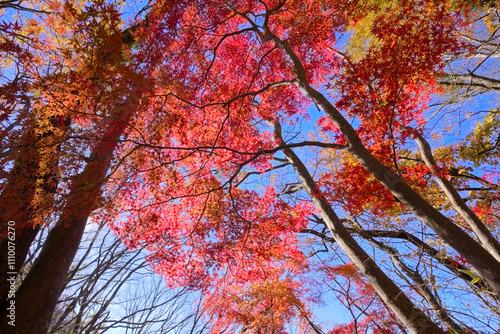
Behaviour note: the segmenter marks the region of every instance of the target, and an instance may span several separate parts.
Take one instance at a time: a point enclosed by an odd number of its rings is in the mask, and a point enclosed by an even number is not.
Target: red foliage
[[[452,32],[464,22],[458,14],[450,11],[448,1],[401,0],[395,10],[379,15],[371,32],[379,42],[357,61],[337,51],[338,35],[345,33],[368,13],[359,1],[275,0],[195,1],[153,1],[146,19],[130,31],[141,47],[137,50],[124,43],[120,9],[103,1],[92,2],[81,8],[70,2],[47,1],[51,12],[38,20],[27,18],[23,33],[33,35],[29,57],[25,46],[18,41],[19,24],[0,22],[0,52],[25,61],[18,64],[23,73],[1,86],[0,121],[12,117],[16,96],[23,95],[31,102],[29,117],[18,108],[23,130],[0,134],[2,141],[19,145],[56,133],[50,145],[41,139],[32,157],[49,156],[43,149],[64,142],[67,150],[60,160],[58,196],[63,197],[73,189],[90,190],[105,188],[98,215],[115,218],[114,229],[131,248],[146,246],[152,267],[166,278],[168,286],[187,286],[209,293],[207,309],[218,317],[217,330],[221,332],[230,321],[256,333],[268,331],[281,332],[286,321],[305,312],[305,302],[298,296],[302,290],[300,274],[307,270],[307,261],[296,234],[307,225],[314,208],[306,201],[287,202],[277,195],[271,177],[256,185],[254,176],[272,169],[278,146],[264,121],[272,118],[292,126],[309,117],[307,109],[310,103],[297,79],[306,80],[318,90],[335,87],[335,106],[354,121],[360,139],[373,155],[388,166],[393,166],[395,156],[410,135],[403,127],[421,121],[430,94],[436,92],[434,77],[442,72],[442,56],[461,47]],[[399,205],[385,188],[347,155],[336,173],[326,173],[311,195],[346,199],[343,203],[352,214],[368,209],[379,216]],[[393,317],[379,302],[358,325],[377,333],[390,333],[395,325]],[[374,291],[351,265],[327,269],[329,274],[354,282],[361,303],[368,303]],[[338,144],[349,144],[329,119],[320,118],[317,125]],[[78,179],[78,172],[111,163],[110,173],[87,180]],[[424,187],[426,170],[415,166],[403,171],[407,178]],[[290,63],[294,61],[275,40],[286,41],[304,68],[299,70]],[[18,157],[9,156],[1,166],[14,166]],[[349,325],[330,333],[349,331]],[[14,198],[1,205],[15,205]],[[41,178],[33,171],[35,183]],[[38,168],[49,164],[40,160]],[[33,226],[45,217],[39,215]],[[68,119],[69,125],[59,129]]]
[[[108,193],[117,195],[116,212],[122,217],[113,227],[131,247],[147,246],[153,267],[166,278],[169,286],[184,285],[209,291],[227,307],[226,318],[242,323],[250,323],[275,292],[269,292],[253,313],[242,315],[232,306],[238,294],[250,293],[238,290],[241,285],[253,289],[260,284],[275,282],[287,271],[300,272],[306,262],[295,234],[306,225],[312,209],[307,203],[289,204],[278,198],[272,185],[252,189],[245,173],[263,172],[272,167],[272,149],[277,145],[261,121],[271,118],[293,125],[301,115],[306,115],[307,100],[294,81],[297,75],[290,65],[290,58],[268,38],[270,33],[287,41],[303,64],[308,81],[318,89],[334,83],[337,90],[337,107],[348,115],[358,119],[357,130],[364,143],[376,157],[390,167],[393,163],[393,155],[409,136],[401,127],[420,121],[430,93],[435,92],[434,77],[442,71],[441,58],[445,52],[454,52],[459,46],[451,32],[460,22],[443,1],[403,0],[397,10],[381,15],[372,32],[381,43],[356,62],[337,54],[337,36],[363,15],[356,2],[334,1],[245,1],[180,1],[157,4],[150,13],[147,34],[139,29],[143,47],[137,54],[138,59],[163,60],[156,68],[151,68],[157,79],[154,96],[148,102],[148,113],[138,113],[119,155],[128,159],[114,175],[115,182],[108,188]],[[368,208],[379,215],[398,205],[394,198],[358,164],[346,159],[338,173],[324,176],[320,191],[332,200],[339,196],[347,200],[346,208],[354,214]],[[345,145],[345,140],[328,119],[320,118],[321,131],[333,133],[335,141]],[[392,318],[373,312],[366,320],[366,327]],[[358,279],[362,291],[371,289],[363,280]],[[417,178],[423,171],[414,170],[409,178]],[[272,278],[265,276],[273,271]]]

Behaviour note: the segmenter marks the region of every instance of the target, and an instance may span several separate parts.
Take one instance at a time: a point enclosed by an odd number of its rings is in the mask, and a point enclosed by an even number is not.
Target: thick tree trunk
[[[49,233],[41,251],[27,276],[15,294],[15,327],[8,323],[11,319],[7,317],[10,311],[6,308],[1,309],[2,323],[0,329],[1,333],[41,334],[46,333],[56,304],[61,292],[66,274],[78,249],[89,215],[99,206],[98,202],[102,187],[109,169],[112,155],[118,144],[118,139],[127,127],[127,123],[139,104],[139,97],[132,96],[115,111],[120,118],[108,126],[101,142],[97,144],[84,170],[72,179],[69,196],[57,224]]]
[[[350,124],[325,96],[311,86],[307,79],[307,73],[300,60],[293,50],[288,42],[280,39],[265,26],[265,38],[274,42],[276,46],[285,52],[292,62],[296,73],[295,85],[321,109],[327,114],[330,119],[341,131],[347,141],[347,151],[369,172],[382,184],[402,203],[409,209],[424,223],[433,230],[472,265],[496,294],[500,296],[500,262],[464,231],[431,205],[415,191],[399,176],[394,173],[371,154],[363,144],[356,131]]]
[[[283,148],[282,151],[293,167],[303,187],[311,197],[314,204],[319,211],[322,218],[325,222],[333,237],[349,258],[368,280],[381,298],[391,309],[398,317],[405,327],[409,329],[412,333],[418,334],[445,333],[433,322],[417,307],[412,302],[399,288],[377,265],[373,260],[361,247],[354,239],[336,214],[325,198],[320,192],[315,182],[305,166],[291,148]],[[275,130],[275,137],[279,142],[283,142],[281,135],[281,127],[278,122],[273,122]]]
[[[373,156],[364,146],[354,129],[322,94],[315,90],[308,84],[300,84],[309,96],[327,113],[330,118],[340,129],[348,141],[348,152],[353,155],[362,166],[367,170],[423,222],[434,231],[447,243],[466,259],[481,275],[496,294],[500,295],[500,262],[464,231],[456,225],[424,199],[415,191],[400,177],[394,173]]]
[[[0,288],[0,310],[4,310],[10,304],[12,290],[16,288],[15,284],[17,275],[19,274],[21,267],[25,260],[29,250],[39,231],[39,226],[33,227],[25,226],[23,227],[15,228],[15,238],[13,242],[8,239],[3,240],[0,244],[0,253],[1,251],[0,261],[2,268],[0,271],[0,277],[1,281]],[[13,258],[8,255],[13,255]]]
[[[9,302],[8,294],[11,287],[12,277],[18,275],[22,266],[25,261],[30,248],[37,235],[44,218],[50,213],[53,203],[53,197],[57,188],[59,177],[58,169],[60,149],[60,143],[70,124],[68,117],[56,128],[37,135],[35,129],[27,130],[24,140],[26,144],[19,151],[14,161],[14,166],[9,175],[6,186],[0,196],[0,309],[4,308]],[[42,153],[39,148],[43,148]]]
[[[63,214],[57,225],[51,230],[44,244],[42,251],[15,295],[15,326],[7,325],[4,320],[10,320],[4,312],[2,312],[2,333],[46,333],[56,304],[62,289],[62,282],[71,264],[79,245],[91,210],[85,210],[84,203],[94,200],[93,196],[80,203],[76,203],[80,206],[76,213],[72,208],[68,208]],[[75,200],[81,202],[79,198]]]

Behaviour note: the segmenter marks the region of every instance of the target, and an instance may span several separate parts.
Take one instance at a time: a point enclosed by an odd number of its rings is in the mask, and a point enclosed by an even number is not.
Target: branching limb
[[[420,149],[423,158],[426,164],[434,175],[438,183],[450,201],[455,211],[461,215],[469,225],[488,251],[500,262],[500,244],[476,214],[467,206],[449,180],[441,173],[433,156],[431,148],[429,144],[417,130],[409,128]]]

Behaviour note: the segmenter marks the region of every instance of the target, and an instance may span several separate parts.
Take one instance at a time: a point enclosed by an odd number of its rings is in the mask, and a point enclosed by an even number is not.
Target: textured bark
[[[139,103],[139,97],[132,95],[115,112],[119,119],[110,124],[103,135],[102,142],[97,144],[84,170],[73,178],[71,184],[67,202],[56,225],[49,233],[42,249],[27,276],[16,293],[15,298],[15,327],[8,325],[9,318],[6,317],[8,311],[5,307],[1,311],[2,322],[0,332],[5,333],[41,334],[46,333],[56,304],[61,292],[67,272],[78,249],[89,216],[98,206],[99,196],[111,163],[112,155],[118,144],[118,140],[126,128],[129,120]]]
[[[413,135],[419,146],[424,161],[436,178],[439,185],[446,195],[451,203],[455,211],[461,215],[471,228],[478,238],[489,252],[500,262],[500,244],[491,233],[481,220],[465,203],[451,183],[445,176],[438,173],[436,161],[434,159],[430,145],[417,131],[413,131]]]
[[[360,163],[368,171],[380,182],[402,203],[408,208],[423,222],[440,236],[446,242],[464,257],[470,264],[474,266],[495,292],[500,296],[500,263],[485,249],[466,233],[424,199],[416,192],[401,178],[375,158],[364,146],[352,127],[323,95],[308,84],[304,87],[310,97],[327,112],[331,120],[335,122],[348,141],[348,150]]]
[[[15,228],[16,236],[14,243],[15,247],[15,258],[14,269],[9,268],[8,255],[8,239],[3,240],[0,244],[0,253],[1,251],[0,261],[2,268],[0,271],[0,277],[1,281],[0,288],[0,310],[4,310],[8,305],[10,299],[9,296],[10,283],[7,279],[15,278],[20,271],[21,267],[25,260],[29,250],[39,231],[39,226],[34,227],[28,226]]]
[[[369,172],[382,184],[402,203],[409,209],[424,223],[433,230],[447,243],[466,259],[478,272],[496,294],[500,296],[500,262],[464,231],[430,204],[415,191],[399,176],[394,173],[371,154],[363,144],[356,131],[350,124],[325,96],[311,86],[307,79],[306,70],[288,42],[280,39],[265,26],[265,39],[273,41],[277,47],[284,51],[292,62],[296,73],[295,85],[319,107],[342,132],[347,141],[347,151]]]
[[[320,192],[315,182],[305,166],[291,148],[283,148],[282,151],[293,167],[303,187],[311,197],[314,204],[319,211],[322,218],[325,222],[333,237],[349,258],[368,280],[381,298],[391,309],[398,317],[407,329],[416,334],[445,333],[433,322],[417,307],[412,302],[401,290],[377,265],[373,260],[361,247],[354,239],[334,211],[325,198]],[[275,120],[273,123],[275,130],[275,137],[280,143],[284,142],[281,136],[281,126]]]

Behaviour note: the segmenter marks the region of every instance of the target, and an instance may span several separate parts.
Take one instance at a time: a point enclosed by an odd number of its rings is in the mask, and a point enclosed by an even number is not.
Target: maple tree
[[[4,179],[2,185],[2,263],[7,267],[7,221],[16,221],[16,270],[20,268],[40,224],[53,224],[42,250],[16,294],[17,331],[45,332],[66,275],[88,219],[107,219],[129,248],[146,247],[149,261],[170,287],[183,286],[202,291],[207,297],[205,307],[215,323],[214,331],[284,332],[287,324],[298,319],[301,328],[321,332],[312,319],[308,307],[306,277],[314,268],[304,250],[301,233],[307,233],[340,246],[352,264],[340,271],[333,265],[324,272],[346,275],[363,289],[377,292],[379,309],[370,313],[361,324],[388,333],[404,327],[415,333],[467,332],[467,326],[455,322],[440,303],[434,283],[403,263],[397,250],[377,240],[381,237],[405,239],[462,280],[497,297],[500,293],[500,246],[482,214],[463,200],[445,166],[447,161],[434,152],[418,127],[422,127],[431,94],[440,92],[435,79],[443,73],[445,55],[458,54],[465,47],[456,36],[456,30],[466,29],[471,14],[469,2],[437,0],[365,1],[199,1],[149,2],[143,17],[126,28],[117,4],[98,1],[71,4],[52,1],[35,6],[36,20],[26,16],[1,25],[6,37],[2,41],[6,60],[2,98],[2,138]],[[415,304],[415,299],[365,251],[363,238],[389,255],[437,315],[430,315]],[[411,233],[409,227],[419,221],[463,263],[450,259]],[[304,149],[319,149],[334,162],[333,168],[314,176],[306,165],[309,154]],[[299,124],[317,115],[311,108],[318,108],[318,133],[323,140],[300,140]],[[474,201],[493,216],[497,199],[494,194],[485,201]],[[496,126],[495,119],[480,126],[478,143],[487,141],[480,134],[490,134]],[[339,218],[373,216],[374,229],[362,228],[359,220]],[[355,35],[346,51],[339,48],[341,34]],[[299,182],[280,193],[278,177]],[[390,230],[381,221],[385,215],[402,225]],[[311,227],[311,216],[321,227],[321,232]],[[3,296],[10,289],[2,277]],[[495,189],[496,175],[487,182]],[[421,152],[409,151],[416,142]],[[298,201],[288,195],[300,193]]]
[[[127,126],[127,121],[136,110],[139,103],[144,77],[132,69],[121,40],[120,15],[116,7],[99,1],[83,8],[57,2],[39,3],[35,9],[38,19],[21,16],[5,27],[13,44],[24,54],[18,56],[9,48],[5,48],[4,86],[10,87],[2,101],[2,123],[7,124],[2,134],[2,167],[7,174],[2,185],[1,203],[2,227],[2,266],[8,268],[7,247],[10,242],[15,244],[15,260],[10,272],[18,272],[41,224],[48,224],[51,219],[59,220],[46,239],[43,249],[16,293],[18,323],[16,327],[7,325],[7,294],[10,287],[7,281],[7,271],[2,270],[2,320],[6,331],[26,332],[33,328],[45,332],[61,289],[66,273],[76,252],[89,215],[99,203],[100,186],[108,173],[112,155],[120,137]],[[15,240],[8,239],[7,224],[10,220],[15,222]],[[44,285],[49,297],[31,299]],[[34,306],[34,301],[46,305]]]
[[[236,9],[227,4],[228,17],[234,18],[236,27],[226,32],[228,25],[220,26],[214,23],[214,27],[207,25],[205,16],[200,22],[198,17],[188,16],[189,25],[184,26],[188,38],[196,38],[196,43],[187,41],[186,51],[197,55],[195,65],[191,62],[186,62],[185,58],[176,63],[175,52],[178,48],[177,44],[172,59],[177,71],[185,66],[201,71],[201,80],[197,74],[186,71],[185,81],[191,83],[187,86],[194,85],[197,89],[201,86],[205,88],[202,94],[192,92],[195,96],[188,96],[189,91],[165,94],[165,104],[169,99],[175,103],[180,103],[174,100],[179,99],[186,109],[192,109],[203,112],[203,118],[184,120],[191,123],[195,133],[195,141],[205,149],[209,150],[210,162],[199,152],[191,156],[184,154],[173,158],[178,160],[183,159],[183,168],[193,171],[191,175],[187,172],[188,186],[193,189],[198,185],[202,185],[203,178],[207,177],[204,173],[208,167],[218,159],[231,160],[237,173],[243,167],[257,159],[257,153],[249,159],[238,164],[242,157],[227,158],[226,154],[233,155],[239,152],[247,153],[241,149],[236,149],[239,143],[237,138],[233,138],[229,128],[225,133],[225,124],[246,117],[245,112],[249,112],[242,107],[247,99],[248,107],[254,109],[260,119],[269,119],[269,110],[284,111],[279,117],[284,117],[300,110],[303,97],[293,88],[298,87],[322,109],[329,114],[330,120],[334,120],[342,133],[338,132],[338,144],[319,143],[304,143],[296,145],[315,145],[337,149],[344,149],[357,159],[357,170],[347,170],[345,174],[360,176],[361,182],[364,174],[366,179],[368,175],[363,168],[365,168],[387,187],[399,201],[404,203],[410,208],[425,222],[437,231],[449,243],[466,257],[468,261],[479,269],[485,277],[490,276],[487,280],[494,288],[497,279],[491,264],[496,262],[490,254],[464,232],[417,194],[403,182],[397,182],[398,176],[374,157],[374,155],[390,166],[392,162],[392,154],[387,156],[387,152],[393,152],[390,135],[394,136],[389,118],[396,117],[400,140],[407,140],[413,131],[404,129],[403,126],[418,118],[421,103],[425,94],[416,93],[417,87],[420,91],[426,89],[422,77],[434,75],[440,71],[436,66],[438,59],[435,50],[427,49],[428,43],[416,43],[426,49],[418,50],[408,47],[402,47],[401,50],[409,50],[408,55],[392,52],[387,48],[396,46],[397,40],[405,36],[400,32],[395,32],[392,39],[386,41],[386,48],[382,47],[374,48],[373,52],[356,64],[348,63],[343,69],[345,75],[340,77],[341,81],[336,85],[345,85],[346,98],[339,100],[337,104],[343,108],[351,108],[345,101],[353,104],[352,114],[366,120],[356,133],[332,104],[318,91],[311,87],[308,80],[319,85],[324,78],[324,73],[320,72],[321,66],[325,66],[325,73],[329,73],[339,67],[332,58],[332,53],[325,55],[325,49],[323,44],[316,45],[306,38],[299,28],[303,22],[294,22],[301,15],[295,15],[293,19],[285,14],[290,11],[288,4],[293,8],[293,4],[277,3],[274,8],[263,3],[255,5],[257,9],[251,11],[243,6],[243,9]],[[172,216],[178,216],[180,211],[183,222],[188,221],[196,222],[193,228],[203,226],[204,233],[215,224],[204,225],[204,219],[211,219],[211,210],[214,190],[219,192],[220,188],[239,181],[234,173],[227,174],[227,182],[216,182],[216,187],[212,187],[212,191],[202,186],[200,194],[206,193],[206,199],[202,203],[207,212],[200,215],[199,210],[193,210],[193,202],[191,198],[185,200],[177,191],[181,189],[185,180],[181,178],[179,183],[169,183],[167,189],[154,186],[158,192],[158,196],[163,196],[164,200],[160,200],[161,203],[168,200],[175,202],[175,212],[164,217],[153,216],[153,221],[160,220],[169,221],[162,235],[168,234],[173,243],[162,248],[178,249],[179,244],[175,244],[175,240],[183,237],[170,237],[178,233],[179,222],[170,222]],[[291,152],[286,152],[286,148],[280,148],[285,154],[290,153],[287,157],[290,163],[293,164],[300,178],[307,179],[303,185],[313,197],[313,201],[320,196],[313,181]],[[228,68],[226,58],[222,64],[223,55],[233,49],[242,50],[256,48],[255,42],[260,39],[263,43],[260,54],[256,52],[244,55],[239,54],[234,55],[237,61],[230,58],[231,63]],[[316,205],[322,211],[325,221],[330,220],[327,224],[335,226],[334,230],[342,229],[334,213],[328,212],[328,203],[318,198]],[[276,149],[270,148],[266,149],[260,138],[267,135],[264,133],[251,140],[247,139],[246,143],[257,144],[250,152],[274,153]],[[442,35],[430,34],[433,38],[449,48],[453,48],[453,40],[449,37],[451,33],[442,27]],[[365,77],[377,82],[384,95],[376,92],[367,96],[363,93],[370,93],[370,83],[359,79]],[[395,61],[387,57],[380,57],[385,53],[389,53],[389,55],[405,57],[401,62],[408,66],[405,73],[405,68],[394,68]],[[160,254],[156,253],[152,258],[155,261],[165,261],[158,265],[160,270],[166,266],[171,270],[175,270],[168,258],[161,259]],[[201,142],[208,131],[205,125],[209,124],[220,124],[213,132],[213,136],[206,142]],[[229,90],[228,81],[238,77],[239,86],[235,87],[236,92],[224,99]],[[333,41],[336,37],[323,32],[326,31],[335,32],[334,26],[317,29],[322,32],[321,38],[327,40],[329,35]],[[374,67],[392,69],[393,73],[381,71],[364,75],[362,71],[371,71]],[[373,155],[362,145],[357,133],[362,134],[362,138],[371,144],[369,148],[374,151]],[[135,222],[131,225],[125,224],[121,228],[128,233],[141,225]],[[175,142],[184,143],[189,146],[190,141],[184,131]],[[148,208],[143,209],[144,215],[149,224],[151,220],[147,212],[153,210],[153,204],[148,201]],[[277,35],[282,23],[283,19],[287,24],[283,31],[278,34],[285,34],[287,39],[282,41]],[[375,188],[374,194],[383,194],[384,190],[378,182],[371,182]],[[333,124],[329,124],[328,118],[322,120],[326,129],[335,131]],[[203,245],[202,239],[188,242],[188,247]],[[238,114],[231,110],[232,106],[240,100],[242,106],[238,110]],[[216,180],[220,180],[224,175],[220,168],[212,167],[217,173]],[[192,7],[192,10],[200,15],[209,9]],[[394,71],[403,78],[394,83],[386,78],[395,78]],[[173,147],[173,144],[154,145],[152,149],[160,149],[164,147]],[[256,35],[255,39],[246,39],[242,38],[251,31]],[[243,133],[245,124],[237,123],[239,134]],[[412,62],[407,60],[414,58],[412,52],[416,52],[421,58]],[[140,210],[144,203],[136,203],[136,207],[129,210]],[[246,74],[249,78],[246,87],[241,87]],[[210,116],[217,116],[216,121],[209,122],[205,120]],[[151,244],[152,239],[148,236],[143,239],[145,244]],[[196,257],[190,252],[188,258],[190,262],[194,262]],[[273,66],[273,73],[264,72],[267,66]],[[216,89],[212,89],[211,80],[219,82]],[[207,59],[206,50],[212,50],[212,58]],[[275,24],[276,33],[268,26],[268,22]],[[296,27],[299,32],[294,41],[294,30],[290,27]],[[220,263],[221,259],[214,262],[204,259],[202,263]],[[346,235],[336,237],[343,241],[350,238]],[[436,11],[437,15],[443,15],[445,6],[440,7],[443,11]],[[255,133],[255,129],[251,127],[248,131],[249,136]],[[287,62],[293,66],[292,71],[284,66]],[[311,43],[304,47],[299,46],[302,41]],[[282,139],[278,136],[276,140],[278,145],[282,144]],[[290,44],[294,42],[299,43],[294,50]],[[173,178],[178,179],[180,175],[175,170]],[[394,205],[395,201],[391,200],[383,209],[387,209],[387,205]],[[380,78],[373,79],[368,76],[378,74]],[[232,146],[227,148],[221,145],[231,142]],[[367,183],[359,182],[358,187],[365,187]],[[361,267],[365,260],[361,260],[356,264]],[[210,12],[212,21],[216,19],[214,13]],[[245,60],[247,65],[243,68],[239,66]],[[207,172],[209,177],[213,177],[214,171]],[[316,57],[321,58],[321,62],[314,63]],[[274,94],[282,94],[279,99],[274,98]],[[408,8],[414,9],[417,4],[411,4]],[[198,273],[205,273],[210,270],[206,268]],[[301,58],[296,52],[306,53]],[[417,36],[426,36],[419,30]],[[225,49],[227,39],[232,41],[227,43],[229,50]],[[308,65],[315,70],[307,72]],[[192,266],[196,271],[200,263]],[[386,297],[388,303],[395,298]],[[353,83],[351,79],[360,88],[352,87]],[[413,27],[416,23],[409,21],[409,25]],[[194,157],[194,162],[188,162],[190,157]],[[179,262],[179,258],[175,256],[176,266]],[[211,34],[206,34],[205,30],[212,30]],[[211,95],[203,95],[208,89]],[[239,204],[236,197],[230,199]],[[368,111],[369,115],[365,115],[359,113]],[[392,107],[388,102],[394,99]],[[259,167],[265,170],[273,167]],[[216,207],[221,208],[222,203],[218,203]],[[436,28],[430,23],[429,29]],[[301,59],[305,59],[306,64],[301,63]],[[398,107],[398,115],[393,111]],[[190,263],[182,263],[183,268]],[[174,226],[175,231],[171,230],[169,226]],[[331,24],[331,22],[320,22],[324,24]],[[142,154],[142,156],[149,156],[153,154]],[[132,222],[129,216],[126,222]],[[256,70],[251,71],[252,64]],[[388,138],[384,144],[383,137]],[[308,8],[309,13],[315,11]],[[315,55],[307,53],[315,51]],[[178,193],[172,193],[172,188]],[[233,190],[228,190],[232,196]],[[223,196],[219,195],[220,199],[224,200]],[[393,17],[391,23],[397,19]],[[398,94],[397,98],[391,95]],[[153,177],[157,178],[156,171]],[[181,212],[183,209],[190,212]],[[288,8],[282,10],[281,6]],[[256,19],[251,20],[250,15]],[[406,40],[414,42],[411,38]],[[190,115],[196,114],[194,110]],[[202,129],[200,133],[195,130]],[[145,229],[142,234],[146,236]],[[443,40],[438,40],[441,35]],[[216,76],[213,80],[212,73]],[[317,31],[311,27],[311,31]],[[315,46],[322,49],[314,49]],[[315,65],[309,65],[310,61]],[[214,100],[216,96],[220,100]],[[192,216],[195,211],[196,217]],[[400,119],[398,117],[409,117]],[[392,199],[391,195],[386,197]],[[372,276],[373,280],[378,279]],[[195,35],[197,31],[200,35]],[[429,58],[424,57],[429,54]],[[376,136],[376,141],[372,138]],[[154,184],[156,180],[151,180]],[[144,186],[140,191],[144,191]],[[189,238],[193,238],[192,233]],[[213,240],[209,240],[211,245]],[[240,277],[243,272],[239,272]],[[222,107],[217,110],[218,106]],[[311,24],[308,20],[307,24]],[[408,26],[408,30],[412,31]],[[242,59],[243,55],[246,59]],[[270,75],[271,79],[267,79]]]

